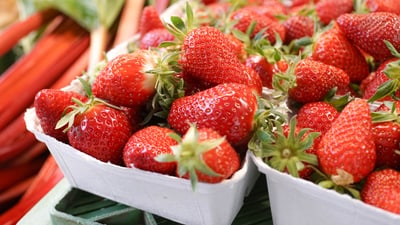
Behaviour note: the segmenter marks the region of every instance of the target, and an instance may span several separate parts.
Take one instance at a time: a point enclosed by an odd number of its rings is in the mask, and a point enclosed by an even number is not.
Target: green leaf
[[[101,25],[107,28],[111,28],[110,27],[118,16],[124,4],[124,0],[115,0],[111,1],[107,0],[46,0],[33,0],[33,4],[38,10],[51,7],[56,9],[71,17],[76,21],[82,26],[91,31],[95,29]]]

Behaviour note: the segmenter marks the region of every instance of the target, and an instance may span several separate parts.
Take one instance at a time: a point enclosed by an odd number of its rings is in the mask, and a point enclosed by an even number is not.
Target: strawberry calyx
[[[197,171],[211,176],[221,176],[220,174],[215,172],[207,165],[203,159],[202,154],[217,147],[225,140],[225,137],[203,141],[199,141],[199,137],[198,130],[195,124],[190,124],[190,127],[184,137],[185,138],[181,138],[177,133],[172,133],[169,135],[179,143],[171,148],[174,154],[161,154],[155,157],[155,160],[162,162],[177,162],[177,172],[178,176],[182,177],[186,174],[189,174],[191,185],[194,191],[198,182]]]
[[[359,187],[353,183],[353,176],[345,171],[340,169],[337,170],[337,175],[334,175],[329,178],[327,175],[322,172],[317,168],[313,166],[311,166],[315,172],[312,178],[314,182],[318,184],[320,187],[333,190],[341,194],[348,194],[354,198],[357,199],[361,199],[360,196]]]
[[[286,172],[295,177],[300,177],[299,172],[307,166],[305,165],[317,165],[318,161],[316,155],[305,152],[312,147],[315,138],[316,138],[321,134],[318,132],[312,132],[306,128],[300,129],[297,133],[296,128],[297,121],[295,115],[290,119],[289,126],[289,130],[286,136],[282,124],[281,123],[274,121],[274,126],[276,129],[271,132],[265,130],[261,134],[259,131],[255,134],[260,138],[258,141],[259,146],[258,151],[254,151],[255,155],[264,159],[269,166],[282,172]]]
[[[396,105],[391,101],[385,101],[383,104],[391,110],[389,111],[379,111],[371,112],[372,121],[373,123],[388,122],[393,122],[400,123],[400,120],[399,113],[396,109]]]
[[[72,100],[75,104],[76,105],[71,105],[69,106],[65,109],[61,118],[57,123],[56,125],[56,129],[59,129],[65,126],[67,127],[63,130],[63,132],[67,132],[73,125],[75,117],[80,114],[82,114],[86,112],[93,107],[99,104],[103,104],[115,109],[119,110],[123,110],[121,108],[110,103],[102,99],[95,97],[92,93],[89,83],[85,80],[81,78],[79,78],[79,82],[80,81],[85,92],[88,98],[87,102],[83,102],[78,99],[73,97]]]

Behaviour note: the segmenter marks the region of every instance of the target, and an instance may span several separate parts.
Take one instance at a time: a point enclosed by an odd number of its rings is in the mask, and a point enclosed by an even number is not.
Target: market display
[[[143,7],[137,35],[111,50],[95,68],[79,77],[63,88],[46,88],[37,92],[34,104],[24,115],[28,130],[47,145],[69,181],[73,186],[181,223],[198,224],[231,224],[259,174],[266,176],[274,224],[391,224],[400,222],[400,165],[398,111],[400,52],[400,11],[397,2],[374,0],[359,1],[347,0],[282,1],[274,0],[236,1],[178,1],[162,15],[152,6]],[[123,184],[144,195],[128,197]],[[115,190],[107,189],[108,184],[114,184]],[[160,201],[159,206],[155,206],[154,200]]]

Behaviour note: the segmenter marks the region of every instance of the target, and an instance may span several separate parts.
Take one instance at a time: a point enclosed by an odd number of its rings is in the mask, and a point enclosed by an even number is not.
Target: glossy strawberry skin
[[[69,91],[64,91],[57,89],[41,89],[36,95],[34,101],[34,105],[36,114],[40,122],[41,127],[44,133],[55,138],[60,141],[66,143],[68,142],[67,134],[63,130],[67,127],[63,127],[59,129],[55,129],[58,122],[61,118],[64,112],[68,106],[76,104],[72,100],[73,97],[82,101],[88,100],[86,97],[75,92]]]
[[[376,164],[377,167],[388,167],[394,169],[400,169],[400,155],[395,151],[398,151],[400,142],[400,124],[394,120],[395,121],[377,122],[373,123],[373,131],[376,148],[377,159]],[[392,111],[383,103],[374,110],[377,112],[388,112]],[[400,111],[400,102],[394,100],[395,108],[394,114],[398,114]]]
[[[386,65],[399,59],[395,58],[391,58],[381,63],[374,73],[374,74],[370,79],[370,81],[366,84],[364,86],[362,93],[363,98],[368,99],[369,99],[376,93],[378,88],[383,84],[389,80],[389,78],[384,72]],[[380,99],[378,100],[381,101],[388,100],[392,100],[392,96],[387,96]],[[400,96],[400,91],[395,92],[396,96]]]
[[[256,55],[255,55],[247,57],[245,63],[246,66],[251,68],[260,76],[262,83],[263,86],[271,89],[273,88],[272,84],[273,76],[275,73],[280,72],[279,65],[270,63],[263,57]]]
[[[262,83],[260,78],[256,72],[242,64],[235,53],[231,50],[236,48],[223,33],[215,27],[204,26],[191,30],[186,36],[182,47],[182,51],[179,63],[181,64],[184,73],[197,79],[214,86],[219,84],[235,82],[248,85],[257,93],[261,94],[262,87]]]
[[[353,0],[321,0],[316,3],[315,8],[317,14],[321,22],[326,25],[337,18],[341,15],[347,13],[349,13],[353,11]]]
[[[155,75],[151,74],[145,73],[146,68],[152,68],[152,64],[149,59],[150,55],[149,51],[145,50],[137,50],[136,52],[119,55],[107,63],[107,64],[96,77],[93,83],[92,88],[93,95],[99,98],[107,100],[114,104],[129,107],[136,107],[145,104],[154,95],[156,79]]]
[[[219,176],[212,176],[196,171],[198,177],[198,181],[202,182],[211,183],[218,183],[222,181],[231,177],[240,167],[240,159],[238,154],[235,149],[231,146],[227,140],[225,140],[217,147],[213,149],[209,150],[202,154],[202,158],[207,166],[215,172],[221,175]],[[199,141],[205,141],[213,139],[217,139],[222,137],[218,132],[210,128],[198,128]],[[189,174],[186,174],[182,177],[187,179],[189,178]]]
[[[175,173],[176,166],[176,162],[159,162],[154,159],[157,155],[162,154],[171,154],[173,150],[169,147],[178,144],[175,140],[168,136],[171,133],[175,132],[169,128],[157,126],[151,125],[153,126],[148,126],[136,132],[130,137],[123,150],[123,158],[125,166],[129,167],[133,167],[148,171],[171,175]]]
[[[372,12],[388,12],[395,13],[399,15],[400,15],[400,5],[398,1],[396,0],[366,0],[365,3],[368,9]]]
[[[131,135],[132,129],[130,122],[125,112],[118,110],[102,104],[98,104],[93,106],[87,111],[85,113],[76,115],[72,126],[67,133],[70,145],[75,148],[103,162],[110,162],[118,165],[122,165],[122,151],[125,144]]]
[[[350,82],[359,83],[369,75],[369,67],[365,58],[358,48],[353,45],[346,37],[343,33],[338,27],[335,27],[323,33],[316,41],[313,49],[312,56],[313,59],[324,63],[330,65],[337,67],[345,71],[348,75],[350,79]]]
[[[385,40],[389,41],[397,50],[400,50],[400,38],[397,37],[400,30],[400,16],[393,13],[379,12],[363,14],[344,14],[337,18],[337,22],[339,26],[343,31],[346,37],[354,44],[372,56],[376,61],[381,62],[392,57],[391,53],[383,41]]]
[[[319,101],[321,102],[313,102],[307,103],[301,106],[301,107],[297,113],[297,126],[301,128],[310,128],[314,131],[321,132],[321,138],[323,134],[329,130],[333,122],[340,114],[338,110],[327,102]]]
[[[338,175],[338,169],[343,170],[352,175],[352,181],[346,181],[346,184],[359,181],[364,178],[375,168],[376,154],[372,130],[372,124],[369,106],[365,100],[359,99],[355,99],[346,105],[346,106],[334,122],[331,127],[323,136],[316,152],[319,160],[319,168],[328,175]]]
[[[196,124],[198,128],[212,128],[222,135],[226,135],[227,140],[233,145],[238,145],[246,142],[251,134],[253,123],[253,118],[257,109],[257,99],[250,89],[246,85],[234,83],[228,83],[219,85],[197,93],[193,95],[177,99],[172,103],[168,117],[168,122],[172,128],[183,134],[190,128],[188,122]]]
[[[400,204],[398,204],[400,201],[400,172],[392,169],[385,169],[377,171],[370,174],[367,179],[361,191],[361,198],[363,202],[394,213],[400,214]]]
[[[332,88],[337,87],[344,87],[349,85],[349,78],[346,72],[345,72],[339,68],[314,60],[310,59],[305,59],[300,61],[297,65],[295,69],[296,82],[296,86],[290,89],[289,90],[289,96],[294,100],[301,103],[312,102],[320,101]]]
[[[286,37],[285,39],[285,43],[290,43],[291,41],[305,37],[311,37],[314,33],[314,20],[309,17],[302,15],[295,15],[290,17],[282,23],[285,28]]]

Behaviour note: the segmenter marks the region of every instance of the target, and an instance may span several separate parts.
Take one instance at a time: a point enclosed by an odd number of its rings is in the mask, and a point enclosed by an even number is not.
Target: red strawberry
[[[164,26],[160,18],[160,16],[157,10],[154,6],[150,5],[143,8],[142,13],[140,17],[138,29],[140,36],[142,36],[151,30],[155,29],[164,28]]]
[[[186,179],[190,178],[193,190],[195,189],[198,181],[209,183],[218,183],[231,177],[240,167],[240,159],[238,154],[234,148],[226,141],[224,137],[214,130],[210,128],[201,128],[197,129],[194,125],[190,125],[190,127],[181,140],[179,137],[176,137],[179,143],[179,144],[172,147],[173,151],[173,154],[160,155],[156,160],[163,162],[177,162],[177,175]]]
[[[158,29],[153,29],[144,34],[140,37],[139,44],[139,48],[142,49],[147,49],[153,47],[158,47],[162,42],[169,41],[173,41],[174,39],[174,37],[167,29],[163,28],[156,28]]]
[[[251,68],[260,76],[262,83],[263,86],[272,89],[272,85],[273,75],[276,73],[285,71],[287,66],[285,62],[284,61],[280,61],[276,63],[269,63],[264,57],[257,55],[251,55],[253,56],[248,56],[245,62],[246,66]]]
[[[314,131],[322,133],[318,140],[326,132],[329,130],[333,122],[340,114],[337,109],[330,104],[329,103],[320,101],[321,102],[313,102],[307,103],[301,106],[297,113],[297,118],[298,122],[297,126],[300,128],[310,128]]]
[[[261,79],[255,71],[242,64],[235,53],[231,49],[235,49],[234,45],[230,42],[226,35],[216,28],[207,26],[192,29],[184,38],[180,61],[184,73],[197,79],[211,84],[214,86],[218,84],[234,82],[248,85],[257,93],[261,93],[262,86]]]
[[[389,103],[389,102],[381,104],[372,114],[373,127],[374,141],[375,142],[377,159],[376,164],[377,167],[382,167],[380,166],[389,167],[395,169],[400,169],[400,152],[398,152],[400,141],[400,120],[399,116],[400,110],[400,102],[396,101]]]
[[[304,59],[299,62],[296,66],[294,72],[296,85],[288,90],[289,96],[294,100],[301,103],[312,102],[318,101],[322,100],[325,96],[332,88],[337,87],[344,87],[349,85],[349,78],[346,72],[339,68],[317,61],[310,59]]]
[[[326,25],[337,18],[341,15],[347,13],[349,13],[353,11],[353,0],[321,0],[315,4],[315,8],[317,15],[320,19],[321,23]]]
[[[363,98],[368,99],[372,102],[377,100],[381,101],[386,100],[391,100],[393,99],[392,95],[400,96],[400,93],[398,81],[398,74],[396,71],[399,67],[400,59],[396,58],[392,58],[385,61],[378,67],[370,81],[364,86],[363,94]],[[395,69],[392,72],[391,69]]]
[[[286,37],[285,39],[285,43],[290,43],[291,41],[305,37],[312,37],[314,33],[314,20],[309,17],[302,15],[295,15],[290,17],[284,21],[283,25],[285,28]]]
[[[60,126],[68,123],[67,133],[69,142],[71,146],[103,162],[110,162],[116,164],[121,165],[123,161],[122,154],[123,147],[131,135],[132,129],[128,116],[123,111],[110,106],[95,98],[91,97],[89,101],[85,103],[78,103],[79,107],[73,107],[71,112],[67,114],[60,121],[58,125]]]
[[[165,174],[174,174],[176,169],[176,163],[172,162],[167,163],[163,163],[159,162],[154,159],[157,155],[164,154],[171,154],[172,150],[170,147],[177,144],[175,140],[168,135],[175,132],[169,128],[152,125],[144,128],[136,132],[130,137],[123,150],[123,156],[124,164],[128,167],[133,167],[148,171],[150,171]]]
[[[253,21],[256,23],[253,31],[250,37],[254,37],[258,33],[264,29],[265,29],[264,33],[265,39],[269,40],[273,45],[276,41],[275,32],[279,35],[281,40],[285,40],[285,29],[283,25],[279,23],[279,21],[271,18],[267,16],[261,15],[255,12],[250,8],[243,7],[237,10],[231,15],[231,20],[236,21],[234,28],[244,33],[247,32],[246,31]]]
[[[326,174],[331,177],[332,181],[338,185],[346,185],[358,182],[367,176],[375,167],[376,155],[375,146],[373,138],[371,116],[369,106],[365,100],[359,99],[354,99],[346,105],[344,109],[333,123],[330,129],[323,135],[316,152],[319,160],[319,168]]]
[[[247,142],[250,137],[253,126],[253,118],[257,109],[257,100],[251,89],[246,85],[234,83],[228,83],[219,85],[197,93],[193,95],[180,98],[176,100],[172,103],[168,117],[168,122],[172,128],[183,134],[190,128],[188,122],[196,124],[199,128],[211,128],[220,133],[221,135],[226,136],[227,140],[233,145],[238,145]]]
[[[55,138],[60,141],[66,143],[68,142],[67,134],[63,131],[66,127],[65,126],[58,129],[56,129],[56,125],[61,118],[64,112],[68,106],[75,104],[72,99],[73,98],[79,99],[81,101],[86,101],[87,98],[84,96],[75,92],[69,91],[64,91],[57,89],[42,89],[37,93],[35,97],[34,102],[35,111],[40,123],[42,129],[44,133]]]
[[[385,40],[391,43],[396,50],[400,51],[400,39],[398,35],[400,31],[400,16],[393,13],[381,12],[375,12],[377,13],[359,14],[344,14],[337,18],[337,23],[344,33],[347,38],[354,44],[373,57],[377,61],[381,62],[393,56],[384,42]]]
[[[388,12],[395,13],[399,15],[400,13],[400,5],[398,1],[399,0],[366,0],[365,3],[368,9],[372,12]]]
[[[258,4],[252,5],[249,4],[242,8],[246,8],[246,10],[249,10],[257,14],[264,16],[266,16],[272,19],[276,19],[276,16],[281,16],[287,14],[287,8],[281,1],[275,0],[269,0],[267,1],[263,1],[262,4]]]
[[[321,34],[321,35],[315,42],[312,54],[312,58],[315,60],[323,62],[323,63],[337,67],[345,71],[348,75],[350,79],[350,82],[358,83],[360,82],[369,75],[369,67],[366,60],[360,50],[352,44],[350,42],[343,33],[336,25],[333,28]]]
[[[363,202],[394,213],[400,214],[400,204],[398,204],[400,201],[400,172],[392,169],[383,169],[385,170],[376,171],[370,174],[367,179],[361,191],[361,198]]]

